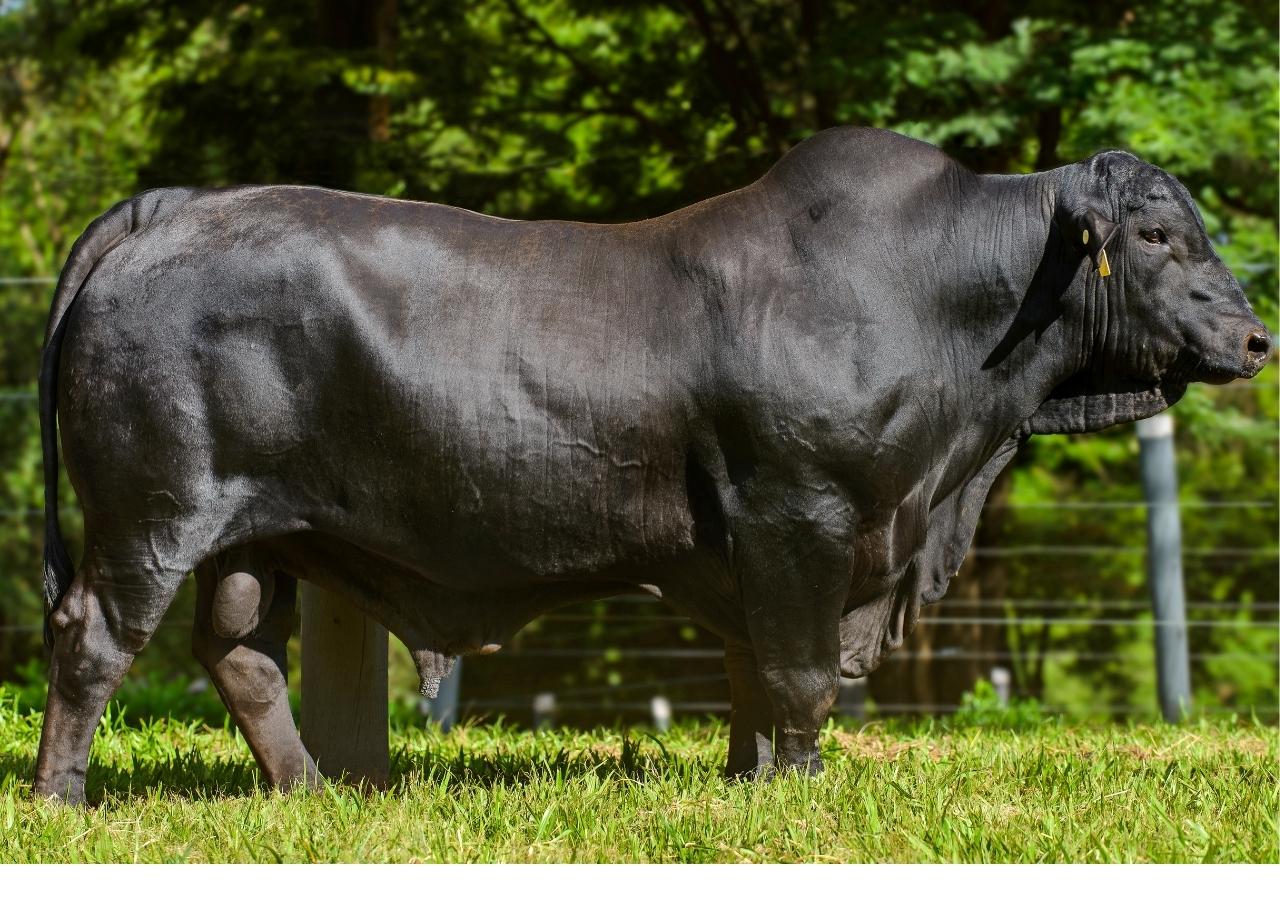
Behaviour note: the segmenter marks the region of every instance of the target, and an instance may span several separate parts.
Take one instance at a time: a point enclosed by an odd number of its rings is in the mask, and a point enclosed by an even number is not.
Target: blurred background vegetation
[[[0,679],[40,683],[39,449],[33,381],[52,285],[73,240],[90,220],[121,197],[158,185],[297,182],[463,206],[501,216],[618,221],[660,213],[750,182],[798,140],[837,123],[888,127],[937,144],[978,172],[1029,172],[1078,160],[1106,146],[1129,149],[1176,174],[1198,199],[1211,235],[1272,330],[1277,327],[1277,38],[1275,2],[847,2],[836,0],[277,0],[266,4],[213,0],[0,0],[0,279],[0,415]],[[1144,524],[1134,430],[1121,426],[1096,436],[1036,438],[996,486],[963,574],[898,656],[871,679],[871,695],[885,710],[909,704],[946,709],[996,664],[1011,669],[1015,693],[1072,714],[1155,715],[1153,651],[1145,585]],[[1193,387],[1175,410],[1195,693],[1201,708],[1254,710],[1274,719],[1277,705],[1277,365],[1249,386]],[[467,663],[463,698],[483,703],[549,689],[595,698],[578,718],[629,716],[627,687],[672,678],[663,693],[691,705],[728,699],[713,652],[660,660],[631,655],[638,648],[715,649],[714,639],[653,606],[593,604],[530,626],[509,653]],[[169,704],[199,711],[217,699],[186,687],[201,674],[186,648],[191,598],[185,595],[135,668]],[[407,705],[417,682],[397,655],[392,694]],[[72,505],[65,524],[74,539],[79,522]]]

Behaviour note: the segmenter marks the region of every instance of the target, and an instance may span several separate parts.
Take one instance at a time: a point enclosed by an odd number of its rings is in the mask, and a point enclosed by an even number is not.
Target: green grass
[[[131,727],[117,709],[103,721],[95,742],[88,787],[90,808],[74,809],[28,796],[41,720],[10,697],[0,707],[0,862],[155,861],[579,861],[717,861],[1277,862],[1277,731],[1258,724],[1201,722],[1188,728],[1146,725],[1074,727],[1051,721],[1016,730],[952,723],[874,723],[861,729],[831,727],[821,739],[828,770],[819,779],[781,778],[765,784],[726,784],[719,776],[726,730],[716,725],[685,725],[659,737],[611,730],[523,732],[497,725],[459,727],[446,736],[433,729],[399,728],[393,735],[393,785],[386,793],[331,786],[318,794],[280,795],[261,788],[249,752],[234,730],[165,719]]]

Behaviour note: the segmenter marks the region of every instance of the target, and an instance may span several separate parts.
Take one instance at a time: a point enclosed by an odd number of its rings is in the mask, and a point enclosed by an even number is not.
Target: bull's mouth
[[[1250,379],[1256,376],[1266,364],[1266,357],[1256,360],[1247,361],[1242,365],[1224,365],[1211,360],[1204,359],[1200,360],[1191,373],[1189,380],[1216,385],[1225,384],[1238,379]]]
[[[1181,372],[1171,371],[1154,378],[1142,378],[1134,376],[1110,376],[1102,379],[1087,373],[1083,373],[1068,379],[1057,386],[1051,394],[1047,402],[1059,400],[1068,402],[1088,398],[1109,397],[1130,398],[1135,402],[1165,400],[1171,404],[1180,398],[1188,383],[1194,379]]]
[[[1238,379],[1252,379],[1266,366],[1272,355],[1272,339],[1264,327],[1258,322],[1236,348],[1225,352],[1219,348],[1198,352],[1185,347],[1175,362],[1175,370],[1180,367],[1188,373],[1189,380],[1214,384],[1223,384]]]
[[[1097,431],[1113,425],[1147,418],[1163,411],[1180,399],[1191,381],[1218,384],[1255,377],[1270,359],[1271,348],[1265,332],[1258,331],[1245,346],[1242,358],[1225,363],[1222,355],[1199,353],[1185,346],[1164,372],[1157,376],[1129,376],[1110,373],[1080,372],[1059,384],[1026,423],[1032,433],[1077,433]],[[1257,348],[1251,341],[1258,340]]]
[[[1240,373],[1214,367],[1204,367],[1197,372],[1193,380],[1214,385],[1222,385],[1241,378],[1250,378],[1257,373]]]

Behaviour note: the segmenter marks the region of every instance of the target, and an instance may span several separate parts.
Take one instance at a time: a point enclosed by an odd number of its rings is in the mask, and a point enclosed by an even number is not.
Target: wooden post
[[[324,776],[352,783],[364,782],[374,787],[385,787],[389,778],[388,713],[388,636],[386,630],[344,599],[305,584],[302,597],[302,625],[301,738]]]
[[[1190,711],[1192,701],[1181,550],[1181,538],[1173,439],[1173,419],[1167,412],[1136,423],[1140,444],[1142,480],[1147,507],[1148,537],[1148,570],[1153,609],[1159,700],[1165,721],[1178,722]]]

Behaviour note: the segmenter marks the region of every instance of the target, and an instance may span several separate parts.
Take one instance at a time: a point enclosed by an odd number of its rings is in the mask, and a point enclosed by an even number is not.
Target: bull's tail
[[[161,207],[183,202],[191,193],[184,190],[159,190],[145,193],[118,204],[94,221],[76,241],[61,272],[54,294],[39,368],[38,385],[44,484],[45,528],[43,595],[45,608],[44,638],[47,645],[52,645],[50,619],[73,579],[75,569],[62,536],[58,514],[59,467],[56,404],[60,349],[71,306],[98,262],[112,249],[127,237],[147,224]]]

